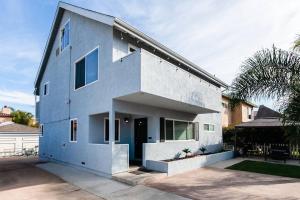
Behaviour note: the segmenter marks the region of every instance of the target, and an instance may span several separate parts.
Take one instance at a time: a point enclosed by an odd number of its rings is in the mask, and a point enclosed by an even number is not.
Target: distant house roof
[[[13,116],[11,114],[1,113],[0,112],[0,117],[5,118],[9,118]]]
[[[0,124],[0,134],[18,133],[23,134],[34,133],[38,134],[40,129],[24,125],[11,122],[5,122]]]
[[[254,120],[247,122],[242,123],[235,126],[235,127],[240,128],[247,128],[254,127],[252,128],[265,127],[282,127],[283,125],[283,124],[280,118],[280,113],[277,112],[263,105],[260,105]]]
[[[269,108],[263,105],[260,105],[256,115],[255,118],[255,119],[268,118],[278,118],[280,117],[280,113]]]
[[[235,127],[240,128],[247,128],[254,127],[252,128],[267,127],[282,127],[283,125],[282,121],[278,118],[259,118],[261,119],[256,119],[251,121],[242,123],[235,126]]]
[[[55,38],[57,32],[58,32],[60,24],[64,11],[67,10],[80,15],[97,21],[116,28],[129,34],[135,37],[141,42],[143,42],[148,45],[167,55],[171,58],[185,65],[190,69],[194,71],[213,83],[226,88],[228,85],[208,72],[198,66],[165,46],[128,24],[121,20],[115,17],[90,10],[86,9],[63,2],[59,2],[58,5],[55,16],[48,39],[43,55],[42,59],[35,82],[35,94],[39,94],[39,86],[48,61]]]

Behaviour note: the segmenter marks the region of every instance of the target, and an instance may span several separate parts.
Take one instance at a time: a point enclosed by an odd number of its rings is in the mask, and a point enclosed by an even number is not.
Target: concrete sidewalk
[[[40,168],[58,176],[64,180],[86,191],[103,198],[108,199],[120,199],[137,200],[141,199],[145,200],[150,199],[177,200],[186,200],[186,198],[170,193],[142,185],[130,186],[116,181],[111,179],[105,178],[89,172],[68,166],[63,165],[54,163],[46,163],[37,165]]]

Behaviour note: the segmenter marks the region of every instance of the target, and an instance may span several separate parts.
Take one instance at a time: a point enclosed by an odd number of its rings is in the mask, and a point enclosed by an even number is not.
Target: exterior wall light
[[[127,123],[129,123],[129,118],[125,117],[127,118],[124,118],[124,122]]]

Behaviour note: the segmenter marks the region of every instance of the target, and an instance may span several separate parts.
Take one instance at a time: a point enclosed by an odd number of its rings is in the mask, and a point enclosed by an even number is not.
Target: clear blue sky
[[[116,16],[126,21],[192,61],[229,84],[239,71],[240,63],[261,48],[269,47],[273,44],[284,49],[290,48],[292,42],[300,31],[300,1],[252,0],[229,0],[225,1],[201,0],[172,1],[162,0],[144,1],[138,0],[134,1],[86,0],[68,0],[67,2],[97,11]],[[0,0],[0,76],[0,106],[8,105],[18,109],[34,112],[33,86],[36,74],[53,19],[58,1],[54,0]],[[271,107],[276,107],[271,99],[255,103],[263,103]]]

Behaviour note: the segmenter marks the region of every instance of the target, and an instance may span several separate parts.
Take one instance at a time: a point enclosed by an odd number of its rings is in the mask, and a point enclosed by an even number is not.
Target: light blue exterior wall
[[[61,25],[65,24],[70,19],[70,44],[72,48],[66,48],[56,57],[56,50],[59,46],[59,33],[58,33],[40,85],[40,101],[37,105],[40,123],[44,125],[44,133],[40,140],[40,157],[64,162],[70,164],[87,168],[106,175],[128,170],[128,159],[134,158],[134,118],[147,117],[148,121],[148,142],[151,147],[145,146],[143,161],[147,159],[159,159],[173,156],[184,147],[190,147],[195,151],[203,145],[208,146],[214,151],[220,148],[222,143],[221,118],[221,113],[207,114],[196,114],[181,110],[173,110],[164,106],[158,107],[147,102],[132,102],[129,97],[126,101],[117,98],[135,94],[144,94],[154,95],[157,101],[163,99],[176,101],[209,109],[217,112],[221,111],[221,89],[212,85],[164,60],[143,49],[139,49],[133,53],[128,54],[128,43],[127,39],[121,40],[112,27],[65,10],[62,20]],[[159,133],[160,127],[159,121],[160,117],[200,122],[199,141],[177,141],[160,143]],[[96,47],[99,47],[99,77],[98,81],[74,91],[75,62]],[[116,112],[116,118],[120,118],[121,133],[119,142],[109,144],[104,142],[104,117],[108,117],[108,113],[112,111],[113,106]],[[77,142],[70,142],[70,121],[73,117],[78,120]],[[217,129],[213,132],[207,133],[203,131],[203,123],[214,123]],[[43,84],[49,81],[50,91],[48,96],[42,96]],[[124,116],[130,119],[129,123],[124,123]],[[163,153],[167,147],[169,153]]]

